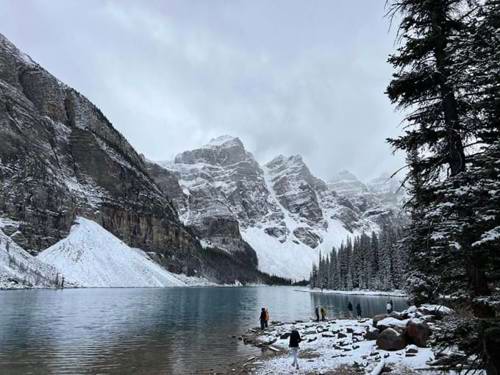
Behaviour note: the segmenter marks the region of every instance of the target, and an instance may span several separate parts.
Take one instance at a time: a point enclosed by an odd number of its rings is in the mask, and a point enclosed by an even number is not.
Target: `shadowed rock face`
[[[153,163],[148,163],[149,172],[161,188],[171,196],[184,224],[190,228],[198,237],[207,241],[207,245],[219,248],[238,257],[247,259],[249,265],[257,266],[257,258],[255,252],[241,237],[239,218],[246,221],[255,221],[267,212],[261,207],[254,206],[251,201],[266,189],[259,187],[259,177],[262,173],[257,163],[250,154],[245,151],[240,139],[230,139],[221,142],[225,146],[213,145],[191,151],[187,151],[177,156],[175,169],[167,169]],[[181,188],[179,182],[185,180],[187,184],[192,177],[191,189]],[[203,179],[197,178],[201,174]]]
[[[143,160],[126,140],[93,104],[76,91],[66,86],[22,53],[0,34],[0,214],[22,222],[20,229],[26,246],[33,254],[45,248],[67,235],[76,213],[95,220],[130,245],[164,255],[163,259],[175,270],[199,267],[193,255],[200,247],[194,235],[179,222],[175,208],[149,175]]]
[[[326,189],[326,185],[320,180],[313,176],[299,155],[295,155],[287,158],[280,155],[265,165],[269,173],[271,186],[280,204],[293,214],[296,214],[313,224],[319,224],[323,219],[323,214],[316,193],[316,189],[322,191]]]

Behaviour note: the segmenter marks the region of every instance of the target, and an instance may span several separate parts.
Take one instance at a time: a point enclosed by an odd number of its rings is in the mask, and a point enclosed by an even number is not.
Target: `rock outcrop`
[[[0,213],[21,222],[20,231],[25,239],[23,244],[34,254],[67,235],[76,213],[96,220],[107,229],[132,246],[155,252],[162,253],[167,249],[176,249],[176,257],[183,258],[184,254],[195,250],[198,245],[194,236],[186,230],[178,220],[175,208],[150,177],[141,158],[126,140],[91,102],[75,90],[65,85],[21,52],[4,37],[0,36]],[[175,255],[165,252],[165,256],[171,258]]]
[[[394,350],[400,350],[405,348],[407,344],[404,334],[400,331],[393,328],[386,328],[379,334],[376,340],[376,343],[379,348],[383,350],[393,351]]]

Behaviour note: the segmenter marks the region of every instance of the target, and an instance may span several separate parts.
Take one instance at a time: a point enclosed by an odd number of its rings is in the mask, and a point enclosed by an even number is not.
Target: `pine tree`
[[[409,250],[408,271],[409,288],[415,303],[440,302],[458,304],[482,319],[481,326],[488,326],[498,312],[500,268],[498,252],[500,245],[500,204],[499,200],[500,174],[499,140],[500,136],[500,0],[394,0],[391,11],[401,16],[400,31],[402,45],[390,59],[396,71],[387,91],[391,101],[407,111],[405,132],[400,138],[388,140],[394,147],[407,153],[409,170],[408,176],[410,199],[409,205],[412,221],[401,244]],[[476,339],[482,334],[474,329],[476,340],[471,336],[460,341],[460,333],[455,333],[453,344],[467,349],[470,354],[478,354],[484,345]],[[464,333],[473,331],[469,328],[457,330]],[[464,322],[474,322],[470,315]]]

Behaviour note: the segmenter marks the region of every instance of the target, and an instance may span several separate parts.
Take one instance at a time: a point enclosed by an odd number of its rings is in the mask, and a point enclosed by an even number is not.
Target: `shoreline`
[[[412,375],[417,374],[440,374],[439,367],[448,354],[435,354],[429,342],[419,343],[406,338],[403,347],[384,347],[388,342],[379,342],[378,338],[382,336],[381,332],[387,329],[399,332],[404,336],[405,328],[410,321],[414,324],[427,324],[430,330],[439,330],[441,316],[454,313],[437,305],[423,305],[421,310],[413,306],[402,312],[391,315],[383,314],[358,320],[341,318],[322,321],[308,320],[298,320],[290,322],[271,321],[269,328],[262,331],[257,327],[247,330],[239,339],[246,344],[262,349],[263,353],[234,365],[228,373],[265,375],[278,374],[333,374],[352,375],[361,373],[368,374],[379,374],[382,370],[396,374]],[[289,356],[288,338],[293,326],[300,334],[301,338],[299,359],[300,371],[291,367],[292,360]]]
[[[363,290],[354,290],[350,291],[340,290],[334,290],[324,289],[323,291],[317,288],[313,289],[303,289],[295,289],[295,291],[302,292],[314,293],[323,294],[328,294],[351,295],[375,296],[379,296],[402,297],[402,298],[407,297],[407,294],[402,291],[398,290],[392,291],[385,291]]]

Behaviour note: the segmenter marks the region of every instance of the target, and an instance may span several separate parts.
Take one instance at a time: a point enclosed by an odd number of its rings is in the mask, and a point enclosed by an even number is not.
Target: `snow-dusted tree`
[[[391,11],[401,17],[400,30],[402,45],[389,60],[396,70],[387,92],[393,102],[407,111],[405,132],[400,138],[388,140],[394,147],[408,153],[411,223],[406,232],[405,244],[409,252],[409,270],[408,277],[410,289],[416,303],[431,301],[460,303],[480,318],[494,317],[498,312],[500,263],[498,253],[500,246],[500,206],[499,202],[500,170],[499,136],[500,132],[500,0],[393,0]],[[482,346],[479,342],[475,350],[479,351]]]
[[[317,288],[318,286],[318,270],[316,264],[313,264],[313,268],[311,272],[310,279],[310,287],[313,288]]]

